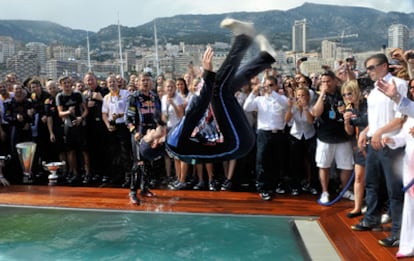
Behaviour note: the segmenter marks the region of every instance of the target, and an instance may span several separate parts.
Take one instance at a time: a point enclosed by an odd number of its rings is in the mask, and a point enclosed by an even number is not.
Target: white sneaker
[[[321,203],[325,204],[329,202],[329,194],[328,192],[324,192],[321,194],[320,201]]]
[[[255,33],[254,23],[243,22],[235,19],[227,18],[221,22],[220,27],[223,28],[227,28],[231,30],[236,36],[239,35],[244,34],[249,36],[254,37]]]
[[[266,37],[264,35],[261,34],[257,35],[255,39],[259,46],[261,52],[266,52],[270,55],[276,60],[276,52],[268,41]]]
[[[386,224],[391,223],[392,219],[391,220],[391,216],[386,213],[385,213],[381,215],[381,224]]]
[[[342,198],[344,198],[348,199],[352,201],[354,201],[355,197],[354,199],[354,195],[351,191],[347,190],[343,195]]]

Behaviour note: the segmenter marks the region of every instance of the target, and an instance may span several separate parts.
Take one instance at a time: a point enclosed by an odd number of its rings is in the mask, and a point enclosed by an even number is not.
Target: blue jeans
[[[380,203],[378,200],[380,185],[381,175],[384,175],[390,204],[389,209],[392,219],[391,235],[394,236],[399,237],[401,227],[403,203],[402,178],[401,160],[404,154],[404,148],[400,148],[393,150],[387,147],[383,148],[378,151],[374,150],[371,145],[367,145],[366,168],[366,194],[367,212],[365,213],[364,220],[368,225],[375,225],[380,223]]]

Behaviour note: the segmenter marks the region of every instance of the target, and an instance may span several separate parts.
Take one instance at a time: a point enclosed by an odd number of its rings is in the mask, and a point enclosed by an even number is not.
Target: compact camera
[[[358,112],[354,109],[347,109],[346,112],[351,112],[353,116],[350,120],[350,124],[354,126],[358,125],[358,124],[360,120],[360,116]]]

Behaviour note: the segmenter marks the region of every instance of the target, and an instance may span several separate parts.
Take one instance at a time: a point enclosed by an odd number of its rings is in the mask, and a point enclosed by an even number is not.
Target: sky
[[[64,1],[58,0],[0,0],[2,8],[0,19],[7,19],[40,20],[54,22],[73,29],[78,29],[87,30],[95,32],[112,24],[118,24],[118,16],[121,25],[131,27],[138,26],[154,20],[159,17],[169,17],[182,14],[219,14],[231,12],[247,11],[288,10],[300,6],[305,2],[310,2],[314,3],[366,7],[373,8],[385,12],[394,11],[408,13],[414,13],[414,0],[310,0],[306,1],[294,0],[181,0],[118,0],[110,2],[106,0],[68,0]]]

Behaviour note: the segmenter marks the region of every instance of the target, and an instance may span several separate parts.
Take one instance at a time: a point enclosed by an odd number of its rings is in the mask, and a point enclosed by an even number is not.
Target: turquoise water
[[[297,241],[297,237],[293,231],[289,218],[264,216],[183,214],[131,212],[90,211],[44,208],[0,207],[0,260],[154,260],[158,261],[167,260],[304,260],[300,246]]]

